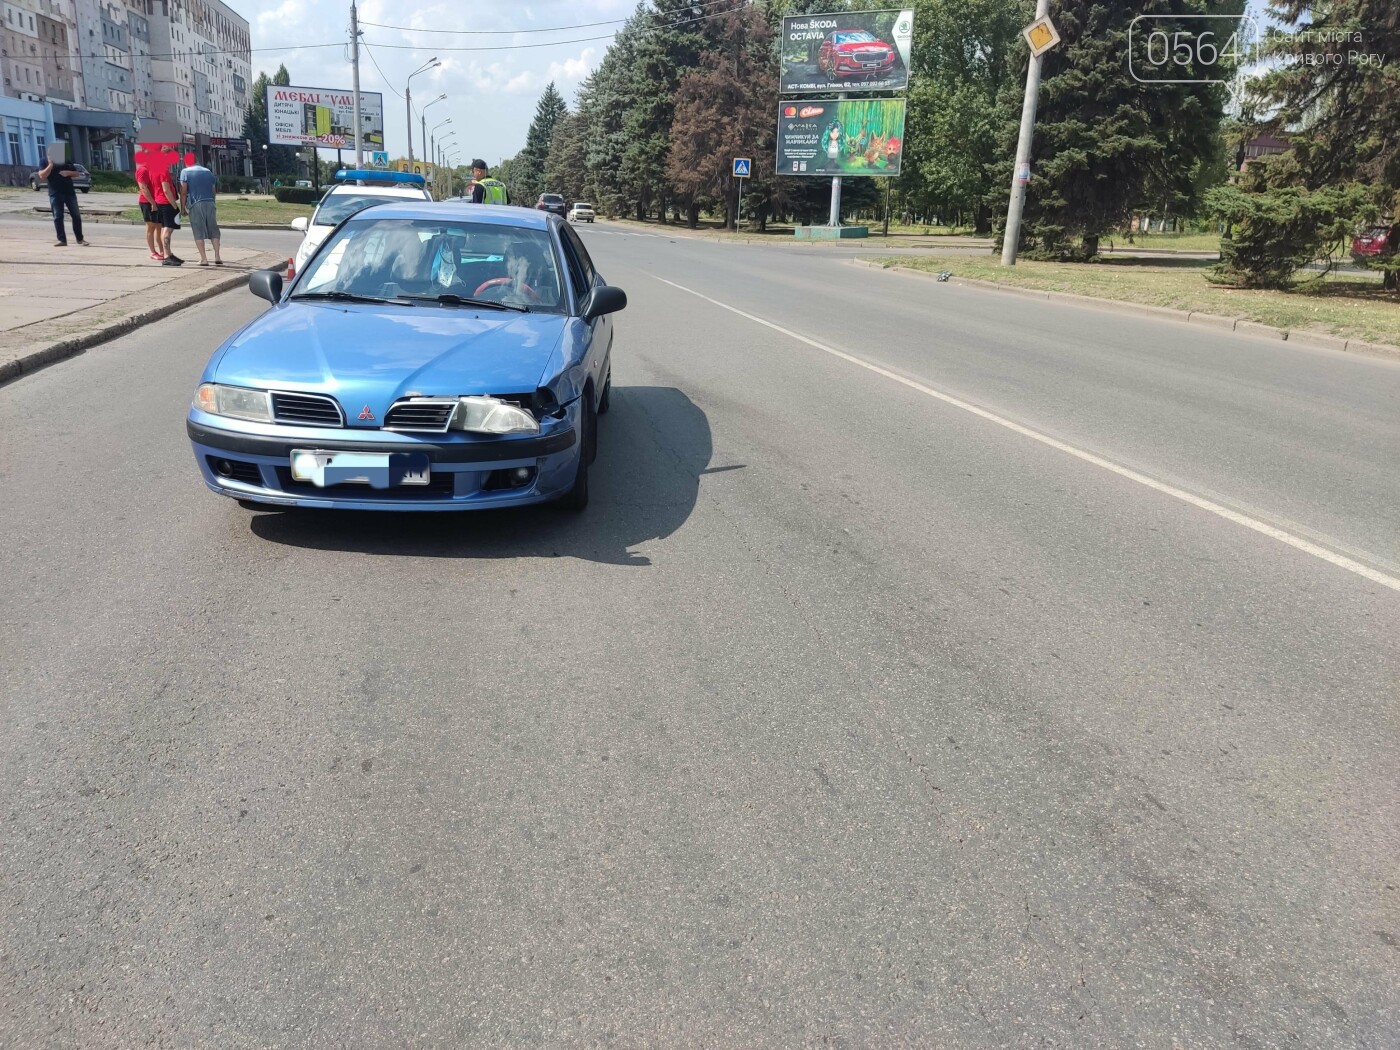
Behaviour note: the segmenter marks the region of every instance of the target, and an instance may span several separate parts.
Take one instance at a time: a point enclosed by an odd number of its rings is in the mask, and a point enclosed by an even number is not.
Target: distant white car
[[[288,278],[301,271],[314,252],[341,221],[353,214],[378,204],[396,200],[431,201],[432,197],[422,184],[421,176],[407,176],[418,180],[365,185],[355,184],[358,180],[353,179],[338,183],[327,190],[310,219],[299,217],[291,221],[290,228],[306,234],[296,252]],[[373,178],[373,174],[368,172],[340,172],[338,177],[364,175]]]
[[[591,203],[585,202],[576,202],[568,212],[567,219],[570,222],[576,222],[585,221],[589,223],[593,223],[595,219],[595,213]]]

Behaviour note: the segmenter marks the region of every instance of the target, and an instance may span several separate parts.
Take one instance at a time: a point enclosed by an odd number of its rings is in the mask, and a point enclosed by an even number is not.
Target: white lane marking
[[[1400,593],[1400,580],[1313,542],[1262,521],[1115,463],[1095,454],[1078,448],[878,365],[824,344],[768,320],[741,310],[689,288],[652,274],[657,280],[788,337],[1035,441],[1275,540]]]

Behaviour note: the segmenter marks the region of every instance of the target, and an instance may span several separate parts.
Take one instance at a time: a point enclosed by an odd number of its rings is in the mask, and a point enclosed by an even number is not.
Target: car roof
[[[423,200],[405,200],[401,203],[385,204],[361,211],[346,221],[375,221],[386,218],[439,220],[446,219],[469,220],[476,223],[544,230],[548,229],[551,221],[558,222],[557,218],[531,208],[503,205],[460,203],[453,201],[434,202]]]
[[[381,185],[364,186],[341,183],[332,186],[327,189],[325,197],[340,193],[353,193],[360,196],[379,196],[412,200],[425,200],[425,191],[423,187],[409,184],[391,186]]]

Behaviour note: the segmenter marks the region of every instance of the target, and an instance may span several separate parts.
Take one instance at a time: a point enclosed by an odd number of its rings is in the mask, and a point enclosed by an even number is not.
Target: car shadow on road
[[[639,544],[668,536],[684,525],[697,501],[700,476],[708,471],[713,444],[707,415],[682,392],[670,387],[622,387],[613,385],[610,413],[599,419],[600,451],[590,473],[590,506],[580,514],[570,514],[547,505],[475,512],[389,513],[309,510],[254,512],[249,528],[263,540],[298,547],[393,556],[459,558],[574,557],[610,564],[647,566],[651,560],[631,550]]]

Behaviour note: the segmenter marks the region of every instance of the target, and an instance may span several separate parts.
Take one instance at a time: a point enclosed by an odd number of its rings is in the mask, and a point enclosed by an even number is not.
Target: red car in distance
[[[1378,224],[1357,235],[1352,241],[1351,254],[1358,263],[1400,250],[1400,224]]]
[[[817,64],[821,71],[833,79],[843,78],[878,77],[888,73],[895,65],[898,58],[893,47],[864,30],[840,29],[827,35],[818,53]]]

